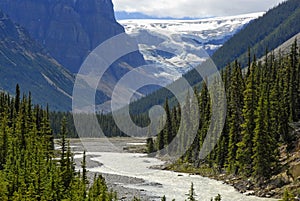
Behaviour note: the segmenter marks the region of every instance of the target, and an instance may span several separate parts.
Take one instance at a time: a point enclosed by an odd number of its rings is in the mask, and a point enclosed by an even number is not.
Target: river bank
[[[91,169],[103,166],[103,163],[93,159],[96,157],[101,157],[101,152],[132,152],[136,151],[140,152],[142,151],[141,147],[144,143],[144,139],[134,139],[133,141],[128,138],[113,138],[108,142],[104,139],[69,139],[71,144],[72,152],[75,153],[75,157],[74,157],[76,169],[79,170],[81,169],[81,164],[83,156],[82,154],[84,150],[90,151],[86,153],[86,159],[87,169]],[[138,189],[127,187],[125,185],[140,185],[146,182],[144,180],[139,178],[123,176],[115,174],[110,174],[97,172],[93,172],[89,171],[87,175],[89,180],[89,183],[92,184],[95,174],[101,174],[105,178],[108,188],[116,192],[120,201],[132,201],[135,197],[139,198],[144,201],[150,201],[158,198],[158,197],[147,195],[143,189]],[[87,142],[89,147],[84,146]]]
[[[172,165],[164,167],[161,169],[173,171],[180,173],[187,173],[189,174],[198,175],[220,181],[225,184],[233,187],[240,193],[244,195],[251,196],[255,196],[265,198],[272,198],[279,199],[282,197],[283,191],[282,187],[283,183],[281,181],[267,182],[266,180],[265,184],[261,184],[258,186],[255,181],[251,178],[247,178],[236,175],[230,174],[222,173],[209,167],[195,168],[186,164],[180,165]]]
[[[109,143],[106,139],[91,139],[71,140],[72,149],[75,153],[76,164],[79,169],[82,158],[82,151],[87,150],[87,161],[89,173],[91,179],[95,174],[101,174],[105,177],[109,187],[114,189],[119,194],[119,200],[129,201],[135,196],[147,201],[152,200],[159,201],[161,196],[166,195],[168,200],[176,199],[180,201],[186,199],[192,181],[197,195],[196,200],[206,201],[218,194],[222,194],[222,201],[237,201],[241,200],[246,201],[269,200],[274,199],[266,199],[243,195],[238,192],[232,187],[228,185],[224,185],[224,182],[218,181],[192,174],[178,173],[171,171],[156,169],[152,167],[162,167],[166,163],[156,158],[149,158],[146,154],[134,153],[128,153],[131,149],[128,150],[128,147],[137,146],[144,146],[145,139],[119,138],[109,139]]]
[[[295,139],[292,145],[291,143],[289,152],[287,152],[287,145],[282,145],[279,150],[280,150],[280,155],[279,162],[280,170],[268,180],[258,182],[253,178],[248,178],[232,174],[227,174],[218,170],[211,168],[206,165],[201,166],[200,168],[196,168],[191,165],[184,163],[180,163],[178,162],[167,166],[162,169],[180,172],[199,175],[223,182],[225,184],[233,186],[237,191],[243,194],[248,195],[253,195],[258,197],[262,197],[280,199],[283,195],[285,190],[287,189],[295,195],[295,200],[300,200],[300,129],[293,133]]]

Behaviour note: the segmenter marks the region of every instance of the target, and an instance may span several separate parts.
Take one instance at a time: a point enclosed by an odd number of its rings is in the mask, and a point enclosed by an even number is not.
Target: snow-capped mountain
[[[252,14],[224,17],[219,17],[196,20],[173,20],[143,19],[119,20],[119,23],[124,26],[126,32],[137,40],[140,50],[149,64],[155,65],[155,67],[151,70],[154,75],[160,78],[163,83],[167,84],[178,78],[185,73],[201,63],[209,56],[220,47],[237,32],[252,20],[261,16],[265,13],[252,13]]]

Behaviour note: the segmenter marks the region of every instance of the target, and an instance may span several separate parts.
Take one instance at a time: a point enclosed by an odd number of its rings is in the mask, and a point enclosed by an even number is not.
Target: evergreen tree
[[[242,131],[241,125],[243,122],[242,112],[243,106],[243,101],[244,83],[242,75],[241,69],[237,61],[236,61],[234,65],[231,79],[230,92],[230,101],[228,104],[229,110],[231,110],[231,116],[227,118],[229,118],[229,142],[228,165],[228,169],[231,173],[233,170],[236,174],[236,168],[237,166],[236,161],[236,157],[238,146],[237,147],[238,144],[241,140],[241,129]]]
[[[288,68],[289,80],[288,86],[289,86],[289,111],[289,118],[290,122],[294,122],[298,120],[297,119],[296,108],[299,101],[298,98],[299,97],[298,94],[299,90],[298,88],[299,84],[298,79],[298,74],[299,72],[297,71],[299,63],[298,56],[298,54],[297,39],[293,44],[291,48],[291,52],[290,52]]]
[[[255,74],[256,70],[256,63],[255,61],[248,70],[249,74],[246,83],[246,88],[244,92],[244,101],[243,116],[244,122],[242,125],[242,132],[241,130],[242,141],[238,143],[237,157],[238,165],[240,169],[239,171],[247,176],[251,175],[252,167],[252,161],[251,157],[253,154],[253,143],[255,124],[255,112],[257,105],[257,90]]]
[[[20,88],[18,84],[16,85],[15,100],[14,98],[15,102],[15,109],[16,113],[18,113],[20,108],[20,98],[21,100],[20,96],[21,98],[20,93]]]
[[[164,131],[164,142],[165,140],[164,144],[168,146],[168,153],[171,154],[172,150],[173,149],[169,146],[173,139],[172,126],[172,120],[169,106],[168,99],[166,99],[164,107],[166,114],[166,125]]]
[[[191,183],[191,187],[189,193],[189,195],[187,199],[189,201],[196,201],[195,196],[195,192],[193,183]]]
[[[270,123],[269,116],[270,118],[269,109],[269,96],[265,88],[260,98],[256,113],[257,118],[256,119],[256,127],[254,131],[255,134],[253,142],[254,144],[253,153],[254,151],[253,160],[253,170],[254,168],[253,176],[257,178],[265,179],[269,179],[272,174],[274,170],[274,161],[276,161],[276,153],[279,153],[274,150],[276,144],[275,139],[270,129]]]
[[[82,178],[79,174],[75,172],[73,155],[71,151],[69,143],[66,139],[67,131],[66,120],[62,121],[61,126],[61,132],[62,139],[59,141],[60,149],[54,150],[53,140],[49,120],[49,111],[45,110],[38,106],[32,106],[31,99],[31,95],[27,96],[19,97],[20,92],[18,92],[15,98],[11,98],[10,96],[0,92],[0,151],[0,200],[49,200],[53,201],[70,200],[86,200],[86,192],[88,188],[87,179]],[[101,200],[108,201],[117,200],[114,192],[109,192],[103,178],[95,179],[96,185],[100,186],[95,200]],[[95,187],[91,187],[91,192],[95,191]],[[18,85],[16,90],[19,91]],[[86,175],[86,170],[83,174]]]
[[[195,142],[195,150],[196,152],[194,157],[196,160],[196,166],[200,166],[200,161],[201,163],[199,156],[200,151],[203,147],[204,139],[205,141],[206,136],[209,126],[210,122],[211,110],[211,105],[209,93],[207,86],[205,82],[203,82],[200,94],[198,104],[199,102],[199,117],[200,115],[199,124],[199,128],[197,137],[198,137]]]
[[[87,173],[86,167],[87,169],[86,164],[86,153],[84,150],[83,155],[83,160],[81,164],[82,172],[82,179],[83,183],[88,184]]]
[[[222,198],[220,194],[218,194],[215,198],[214,200],[217,201],[221,201],[221,197]]]
[[[147,153],[150,154],[154,152],[155,152],[154,144],[153,139],[154,138],[148,138],[147,141]]]
[[[164,153],[161,153],[161,150],[163,150],[165,146],[164,136],[163,129],[162,131],[158,133],[157,140],[157,150],[162,154]]]

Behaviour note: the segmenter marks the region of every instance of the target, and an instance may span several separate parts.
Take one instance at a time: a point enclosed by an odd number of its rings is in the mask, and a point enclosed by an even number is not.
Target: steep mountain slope
[[[216,51],[212,58],[219,68],[223,67],[230,62],[239,57],[239,61],[244,65],[247,64],[247,53],[249,46],[251,49],[253,54],[255,53],[258,58],[263,56],[265,54],[265,50],[268,49],[269,51],[274,49],[292,37],[300,31],[300,0],[289,0],[282,3],[278,6],[272,9],[266,13],[263,17],[256,20],[249,24],[248,26],[225,43],[223,47]]]
[[[44,47],[50,55],[66,68],[73,73],[77,73],[83,62],[92,50],[108,39],[114,36],[125,32],[123,27],[115,21],[113,5],[111,0],[91,0],[87,1],[83,0],[23,0],[0,0],[0,8],[12,18],[12,20],[24,27],[35,40]],[[99,83],[87,84],[90,86],[98,84],[98,91],[96,97],[96,104],[102,104],[110,99],[115,85],[121,77],[134,68],[145,64],[143,56],[138,50],[123,56],[114,62],[105,73]],[[138,48],[136,42],[129,38],[124,45]],[[70,101],[62,101],[63,103],[58,108],[71,109]],[[74,83],[73,81],[68,84],[68,96],[72,95],[72,90]],[[54,85],[52,74],[44,76],[48,82]],[[40,94],[34,96],[48,100],[44,94],[48,92],[42,90]],[[24,88],[31,91],[31,84],[26,84]],[[47,63],[42,61],[39,63],[47,68]],[[144,91],[149,94],[150,88]],[[18,77],[20,71],[15,71]],[[8,87],[3,87],[4,91]],[[100,77],[96,77],[96,80]]]
[[[196,20],[182,20],[136,19],[121,20],[119,21],[125,28],[126,32],[137,40],[140,50],[148,62],[159,66],[153,74],[169,82],[178,79],[181,75],[186,73],[205,60],[209,54],[211,55],[236,33],[252,20],[261,16],[265,13],[255,13],[236,16],[211,18]]]
[[[294,43],[296,39],[297,40],[298,48],[300,45],[300,32],[294,36],[275,49],[274,52],[275,55],[279,55],[279,53],[283,54],[287,54],[289,53],[293,43]]]
[[[37,40],[47,48],[53,57],[69,70],[74,73],[77,73],[83,61],[90,52],[102,42],[111,37],[124,32],[124,28],[119,24],[115,20],[112,1],[108,0],[57,0],[0,0],[0,8],[6,13],[15,21],[27,29],[33,38]],[[144,63],[143,57],[138,51],[122,58],[122,62],[127,62],[130,66],[136,67]],[[122,71],[122,65],[116,65],[116,70],[111,72],[113,78],[120,78],[119,71]]]
[[[262,57],[265,53],[266,48],[270,51],[276,48],[300,32],[300,0],[289,0],[285,2],[267,12],[266,14],[250,23],[243,29],[230,39],[212,55],[212,59],[219,69],[221,69],[236,59],[241,63],[243,67],[246,67],[247,61],[247,54],[248,48],[251,48],[251,56],[255,54],[257,58]],[[134,113],[144,112],[154,104],[161,104],[165,101],[166,97],[172,97],[172,94],[164,89],[161,89],[133,104],[131,108]],[[184,76],[192,86],[199,86],[202,80],[198,73],[193,70],[184,75]],[[201,68],[200,64],[199,68]]]
[[[42,48],[41,46],[31,39],[27,32],[19,26],[14,24],[8,17],[0,11],[0,90],[14,93],[16,84],[19,83],[23,92],[29,92],[30,90],[34,98],[33,102],[38,103],[44,106],[48,103],[52,110],[63,110],[70,109],[72,88],[74,81],[74,77],[67,71]]]
[[[269,51],[273,50],[300,32],[300,0],[289,0],[282,3],[278,6],[270,10],[263,16],[257,19],[252,22],[228,41],[212,55],[212,59],[218,68],[221,69],[230,63],[237,59],[241,63],[242,67],[246,67],[248,59],[248,48],[251,48],[251,56],[255,54],[258,59],[264,56],[267,50]],[[189,81],[192,84],[196,84],[200,82],[199,76],[194,77],[195,73],[193,70],[184,75]]]

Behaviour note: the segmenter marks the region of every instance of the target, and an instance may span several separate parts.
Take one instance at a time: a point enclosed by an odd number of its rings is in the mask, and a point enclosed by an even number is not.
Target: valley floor
[[[238,200],[242,199],[246,201],[266,200],[256,197],[243,195],[239,193],[231,187],[227,185],[223,185],[224,182],[220,181],[213,181],[219,179],[226,179],[224,178],[211,177],[213,180],[195,175],[196,172],[190,172],[189,174],[172,172],[164,170],[155,170],[143,169],[150,172],[148,175],[140,175],[135,172],[131,172],[130,168],[139,170],[137,166],[144,165],[149,167],[158,164],[154,167],[164,169],[164,162],[161,161],[157,164],[158,159],[148,157],[139,153],[131,153],[134,152],[141,152],[145,146],[145,139],[119,138],[110,138],[108,139],[84,139],[80,140],[76,139],[71,139],[71,146],[75,154],[76,166],[79,170],[82,157],[81,159],[81,154],[84,148],[87,150],[87,168],[89,171],[89,177],[93,179],[94,173],[103,174],[109,187],[115,190],[118,194],[119,200],[130,200],[135,196],[140,198],[145,201],[150,200],[160,200],[159,196],[166,194],[169,201],[172,195],[175,196],[176,200],[180,200],[185,199],[186,193],[188,193],[190,183],[193,182],[196,188],[196,193],[204,197],[198,197],[199,200],[210,200],[210,197],[214,197],[219,193],[225,198],[221,200]],[[136,164],[129,164],[129,170],[127,169],[128,164],[123,164],[124,170],[119,161],[125,161],[128,159],[133,161],[137,160]],[[179,193],[182,197],[178,197],[168,188],[180,189]],[[166,177],[165,179],[170,181],[166,182],[162,177]],[[116,163],[119,167],[113,167]],[[117,158],[122,156],[124,159]],[[232,185],[232,183],[228,182],[228,184]],[[157,194],[150,194],[154,192]],[[234,181],[232,178],[230,181]],[[104,161],[102,165],[102,160]]]

